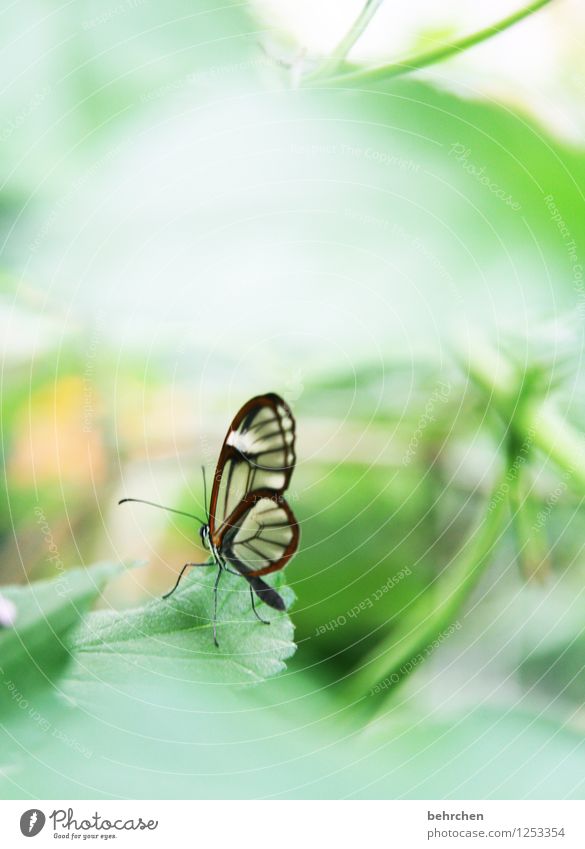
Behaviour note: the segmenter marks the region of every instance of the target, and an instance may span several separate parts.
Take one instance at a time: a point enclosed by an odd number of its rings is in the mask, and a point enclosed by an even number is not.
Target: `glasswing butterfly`
[[[249,583],[252,608],[259,621],[270,624],[257,613],[254,596],[279,612],[285,609],[284,601],[277,591],[263,580],[262,576],[283,568],[296,552],[300,535],[299,526],[290,507],[284,497],[295,467],[295,421],[291,410],[281,397],[273,392],[251,398],[236,414],[225,437],[213,479],[209,509],[206,522],[189,513],[164,507],[172,512],[190,516],[201,522],[200,535],[203,544],[211,551],[212,559],[204,563],[187,563],[181,569],[175,585],[163,598],[168,598],[177,588],[186,570],[193,567],[216,566],[218,570],[214,587],[213,639],[217,647],[217,596],[219,583],[224,570],[242,577]],[[124,498],[119,503],[132,501],[163,507],[141,499]]]

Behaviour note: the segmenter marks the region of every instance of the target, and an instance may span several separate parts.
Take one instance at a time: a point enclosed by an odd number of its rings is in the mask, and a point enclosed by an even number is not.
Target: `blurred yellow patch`
[[[8,463],[8,472],[12,485],[23,486],[59,481],[66,485],[88,485],[104,478],[106,469],[106,457],[98,415],[99,400],[94,387],[81,377],[68,376],[51,385],[45,386],[31,394],[28,404],[20,411],[15,423],[14,437]]]

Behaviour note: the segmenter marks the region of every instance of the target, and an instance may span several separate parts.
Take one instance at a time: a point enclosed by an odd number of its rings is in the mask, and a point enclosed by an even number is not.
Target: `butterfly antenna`
[[[133,498],[123,498],[117,503],[120,505],[129,502],[140,503],[155,507],[180,515],[186,516],[194,519],[204,525],[207,522],[194,514],[189,513],[146,500]]]

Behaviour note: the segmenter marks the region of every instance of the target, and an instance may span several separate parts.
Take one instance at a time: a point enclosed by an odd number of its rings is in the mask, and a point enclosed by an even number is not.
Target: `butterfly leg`
[[[222,568],[221,565],[218,569],[213,591],[214,595],[213,627],[213,639],[215,646],[219,648],[219,644],[217,640],[217,617],[218,595],[218,587],[222,572]]]
[[[258,620],[265,624],[270,625],[270,621],[263,619],[258,613],[256,609],[253,590],[250,585],[250,595],[253,612]]]
[[[172,589],[167,593],[162,596],[163,599],[166,599],[172,595],[176,591],[185,571],[189,568],[196,567],[200,567],[214,565],[211,563],[206,563],[188,563],[183,566],[180,572],[176,582]]]

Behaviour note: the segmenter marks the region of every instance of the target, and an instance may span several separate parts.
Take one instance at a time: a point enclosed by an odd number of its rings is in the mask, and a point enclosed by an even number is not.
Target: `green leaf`
[[[311,677],[299,675],[280,676],[254,688],[187,684],[176,679],[161,681],[155,676],[135,671],[116,688],[107,682],[87,688],[84,705],[64,704],[52,714],[45,703],[34,704],[49,732],[40,734],[33,720],[15,736],[0,732],[0,798],[154,798],[387,798],[579,798],[585,762],[581,736],[570,728],[511,706],[457,711],[446,720],[418,710],[393,711],[362,734],[348,733],[347,719],[327,688],[317,687]]]
[[[375,798],[391,798],[392,790],[401,798],[477,799],[482,798],[513,799],[580,798],[584,760],[582,738],[577,731],[519,706],[480,706],[445,720],[422,716],[416,725],[412,716],[401,732],[396,722],[382,722],[372,742],[384,741],[387,763],[400,765],[388,770],[388,775],[372,781],[361,796]]]
[[[224,575],[219,588],[218,619],[217,631],[219,648],[214,645],[212,633],[214,569],[204,569],[185,578],[177,591],[167,600],[157,599],[140,608],[121,613],[98,612],[88,617],[82,631],[76,634],[69,647],[77,655],[72,677],[83,680],[125,679],[133,669],[147,670],[156,678],[172,678],[201,683],[245,684],[259,682],[285,669],[284,660],[294,654],[293,627],[289,617],[260,605],[261,615],[272,623],[268,627],[256,619],[251,608],[248,584],[236,576]],[[292,591],[284,589],[283,596],[288,607],[292,599]]]
[[[38,686],[51,684],[62,670],[70,656],[67,639],[78,624],[81,618],[99,596],[108,580],[121,570],[119,565],[101,564],[89,569],[81,568],[65,572],[55,579],[34,583],[24,587],[12,586],[3,588],[2,594],[15,608],[14,626],[0,630],[0,673],[3,685],[0,689],[0,711],[6,704],[15,703],[15,692],[22,699]]]

